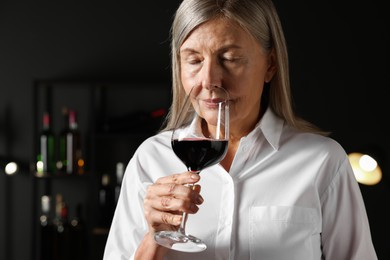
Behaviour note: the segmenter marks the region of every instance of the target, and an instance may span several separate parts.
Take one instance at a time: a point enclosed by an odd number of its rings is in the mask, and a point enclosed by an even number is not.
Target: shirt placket
[[[224,173],[222,180],[222,188],[221,201],[219,215],[218,225],[216,239],[216,248],[218,248],[215,253],[215,259],[219,259],[223,260],[230,259],[230,248],[232,236],[232,229],[234,209],[234,184],[232,179],[229,174]]]
[[[236,201],[235,195],[237,191],[235,191],[234,176],[244,169],[242,169],[248,156],[249,148],[249,143],[247,138],[242,138],[239,147],[237,151],[237,155],[233,163],[229,174],[224,174],[223,179],[222,192],[220,210],[217,233],[216,248],[222,249],[224,250],[217,250],[215,259],[219,259],[223,260],[230,259],[234,259],[234,253],[231,249],[235,247],[232,244],[232,239],[234,242],[235,236],[233,226],[233,222],[235,206]]]

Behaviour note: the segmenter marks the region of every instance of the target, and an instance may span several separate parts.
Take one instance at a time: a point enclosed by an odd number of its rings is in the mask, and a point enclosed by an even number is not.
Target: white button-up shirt
[[[232,259],[239,260],[252,259],[275,260],[372,260],[377,258],[372,242],[365,206],[357,183],[345,152],[339,144],[330,138],[310,133],[302,133],[288,126],[269,109],[255,128],[248,136],[242,138],[229,172],[219,165],[211,166],[200,173],[201,194],[205,200],[197,213],[189,215],[186,228],[187,233],[200,238],[207,244],[207,249],[199,253],[184,253],[170,250],[165,259]],[[118,203],[106,245],[104,256],[104,260],[132,259],[137,248],[144,235],[148,231],[143,208],[143,202],[147,187],[160,177],[186,171],[186,167],[173,153],[170,143],[171,132],[162,132],[148,139],[139,147],[127,166]]]

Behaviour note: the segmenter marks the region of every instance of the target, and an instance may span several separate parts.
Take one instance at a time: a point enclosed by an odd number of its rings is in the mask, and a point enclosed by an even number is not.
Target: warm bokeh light
[[[77,161],[78,167],[82,168],[80,167],[84,167],[84,160],[83,159],[80,159]]]
[[[366,154],[358,153],[350,153],[348,156],[356,179],[359,183],[367,185],[374,185],[380,182],[382,178],[382,172],[376,160],[370,156]]]
[[[77,170],[78,174],[84,174],[84,167],[85,163],[83,159],[78,159],[77,163],[78,167]]]
[[[369,172],[370,172],[376,169],[378,165],[376,161],[371,156],[367,155],[362,155],[359,160],[359,164],[364,171]]]

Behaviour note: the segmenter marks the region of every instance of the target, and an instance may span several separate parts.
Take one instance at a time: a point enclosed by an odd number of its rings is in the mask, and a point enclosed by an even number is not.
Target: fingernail
[[[199,179],[199,175],[197,174],[191,174],[191,176],[190,177],[195,180],[198,180]]]
[[[190,209],[191,213],[196,213],[198,211],[198,207],[194,204],[191,204]]]
[[[196,203],[199,204],[203,203],[204,199],[200,196],[199,195],[196,199]]]
[[[175,225],[180,225],[182,220],[182,216],[176,216],[175,215],[174,220]]]

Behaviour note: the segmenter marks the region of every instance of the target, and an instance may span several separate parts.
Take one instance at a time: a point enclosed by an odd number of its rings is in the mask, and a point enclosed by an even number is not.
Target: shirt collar
[[[277,116],[270,107],[268,107],[262,118],[260,120],[255,129],[256,130],[260,130],[263,134],[265,138],[272,147],[277,151],[280,145],[280,136],[281,138],[284,122],[284,120]]]

